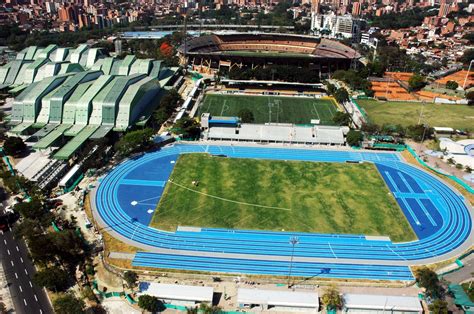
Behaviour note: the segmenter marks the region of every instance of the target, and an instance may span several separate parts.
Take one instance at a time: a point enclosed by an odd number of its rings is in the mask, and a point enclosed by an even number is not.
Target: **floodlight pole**
[[[290,288],[292,287],[292,283],[290,286],[291,275],[293,263],[294,253],[295,247],[299,242],[299,238],[296,236],[291,236],[290,239],[289,243],[292,245],[292,251],[290,261],[289,271],[288,276],[288,287]]]
[[[421,121],[423,114],[425,103],[424,99],[422,102],[422,105],[419,117],[418,124],[421,124]]]

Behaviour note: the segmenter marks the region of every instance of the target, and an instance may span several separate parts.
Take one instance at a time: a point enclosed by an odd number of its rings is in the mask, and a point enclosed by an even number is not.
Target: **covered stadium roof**
[[[189,55],[232,55],[254,57],[260,56],[273,57],[286,57],[291,56],[296,57],[300,56],[303,57],[337,59],[355,59],[360,58],[360,54],[353,49],[337,41],[313,36],[292,34],[276,33],[266,33],[254,32],[250,33],[230,32],[216,32],[211,35],[207,35],[191,39],[186,44],[186,52],[183,44],[178,50],[181,54],[185,53]]]
[[[213,140],[226,140],[245,141],[268,142],[291,143],[316,144],[330,144],[343,145],[345,142],[344,135],[347,131],[345,127],[323,126],[314,126],[310,127],[287,124],[272,125],[256,124],[242,124],[239,128],[221,127],[212,127],[208,129],[207,138]]]

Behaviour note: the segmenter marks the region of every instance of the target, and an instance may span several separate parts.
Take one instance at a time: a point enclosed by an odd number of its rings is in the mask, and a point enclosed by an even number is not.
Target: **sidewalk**
[[[15,313],[14,309],[11,295],[7,280],[4,271],[2,263],[0,263],[0,302],[2,302],[5,306],[6,310],[10,313]]]

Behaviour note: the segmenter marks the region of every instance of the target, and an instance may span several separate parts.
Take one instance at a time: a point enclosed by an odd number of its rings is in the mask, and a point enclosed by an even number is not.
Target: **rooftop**
[[[139,287],[139,295],[149,295],[154,296],[160,299],[167,299],[189,301],[212,302],[213,296],[213,287],[208,287],[196,286],[184,285],[166,284],[150,282],[140,282]]]
[[[345,308],[354,309],[388,310],[393,311],[412,311],[421,313],[423,309],[418,298],[419,297],[407,296],[399,296],[379,295],[357,294],[344,294],[344,304]]]
[[[319,304],[318,294],[314,292],[304,292],[284,291],[270,290],[254,289],[238,288],[237,302],[240,304],[263,304],[275,306],[297,307],[318,308]]]

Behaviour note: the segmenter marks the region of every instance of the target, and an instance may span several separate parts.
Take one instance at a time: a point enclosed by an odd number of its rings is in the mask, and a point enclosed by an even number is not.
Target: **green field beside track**
[[[216,227],[220,228],[311,232],[322,233],[379,235],[390,236],[393,241],[409,241],[417,238],[375,166],[369,163],[355,164],[262,160],[213,157],[206,154],[184,154],[179,157],[152,220],[151,226],[165,230],[174,231],[177,226]]]
[[[359,105],[365,110],[371,122],[378,125],[389,124],[399,124],[406,126],[417,124],[418,122],[422,106],[421,102],[387,102],[372,100],[356,100]],[[450,127],[458,129],[474,131],[474,106],[446,104],[425,103],[424,107],[421,122],[426,123],[432,127]]]

